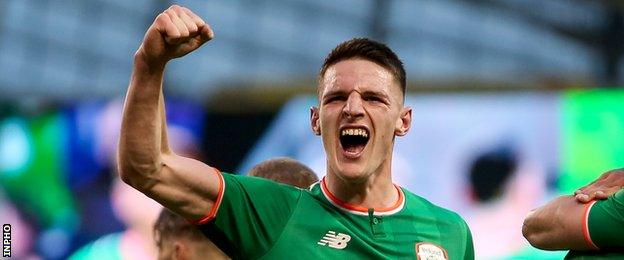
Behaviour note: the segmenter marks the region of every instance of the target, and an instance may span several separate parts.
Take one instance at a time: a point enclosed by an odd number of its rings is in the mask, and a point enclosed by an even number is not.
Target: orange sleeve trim
[[[213,205],[208,213],[203,217],[193,222],[194,224],[199,225],[205,224],[209,222],[215,218],[222,200],[224,194],[225,186],[224,180],[221,171],[215,168],[212,168],[216,171],[215,172],[219,178],[219,189],[217,197]]]
[[[592,201],[592,202],[586,204],[585,207],[584,215],[582,221],[582,229],[584,238],[586,242],[589,247],[595,250],[599,250],[599,248],[592,240],[589,231],[589,214],[593,205],[597,202],[596,201]]]

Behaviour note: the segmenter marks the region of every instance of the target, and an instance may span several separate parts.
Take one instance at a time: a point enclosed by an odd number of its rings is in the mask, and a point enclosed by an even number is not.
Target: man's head
[[[319,84],[318,88],[319,106],[311,109],[311,123],[313,132],[322,137],[327,157],[328,174],[337,174],[338,178],[364,182],[374,173],[389,174],[395,136],[402,136],[406,134],[411,124],[411,108],[403,106],[406,83],[405,71],[399,58],[385,45],[368,39],[356,38],[338,45],[326,58],[319,74]]]
[[[190,223],[182,217],[177,215],[166,209],[163,209],[160,214],[154,226],[154,237],[158,250],[158,259],[230,259],[207,238],[203,235],[197,227]]]
[[[281,183],[292,185],[301,188],[307,188],[313,183],[318,181],[317,175],[307,166],[293,159],[284,157],[277,157],[279,158],[270,159],[262,162],[256,165],[249,171],[248,175],[269,179]]]

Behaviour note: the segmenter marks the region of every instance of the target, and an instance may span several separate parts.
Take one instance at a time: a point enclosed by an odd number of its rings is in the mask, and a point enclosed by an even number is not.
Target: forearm
[[[213,213],[212,208],[215,200],[223,189],[221,176],[218,171],[199,161],[177,155],[170,151],[167,140],[166,122],[162,87],[165,64],[172,59],[183,56],[198,48],[213,37],[213,32],[205,22],[191,11],[178,5],[174,5],[158,15],[147,31],[140,46],[135,55],[134,67],[125,102],[119,144],[118,164],[121,178],[127,183],[171,210],[189,219],[197,219]]]
[[[581,250],[590,249],[584,238],[582,229],[584,213],[584,205],[580,203],[572,196],[562,196],[553,200],[547,204],[535,210],[527,216],[524,222],[522,231],[525,238],[534,246],[541,249],[550,250],[572,249]]]
[[[166,134],[166,120],[164,114],[164,99],[162,93],[162,86],[164,71],[164,65],[148,66],[138,54],[135,58],[134,68],[125,100],[119,144],[119,168],[122,179],[137,188],[142,189],[152,186],[149,182],[150,176],[160,171],[162,167],[162,154],[169,152]]]

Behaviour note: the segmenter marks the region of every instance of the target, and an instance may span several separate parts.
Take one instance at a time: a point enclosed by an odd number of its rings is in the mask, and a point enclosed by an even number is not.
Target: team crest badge
[[[415,245],[416,255],[418,260],[448,260],[448,257],[447,253],[445,249],[437,245],[430,243],[424,242],[420,242],[422,243],[418,243]]]

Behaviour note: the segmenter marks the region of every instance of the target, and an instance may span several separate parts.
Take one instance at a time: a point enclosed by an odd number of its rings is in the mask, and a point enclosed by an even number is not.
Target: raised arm
[[[174,5],[158,15],[147,31],[141,45],[135,54],[133,70],[124,106],[118,154],[118,166],[121,178],[130,185],[175,212],[188,219],[200,219],[209,213],[219,193],[221,179],[214,169],[199,161],[177,155],[168,146],[163,92],[162,87],[165,66],[169,60],[186,55],[213,38],[213,32],[203,20],[186,8]]]

